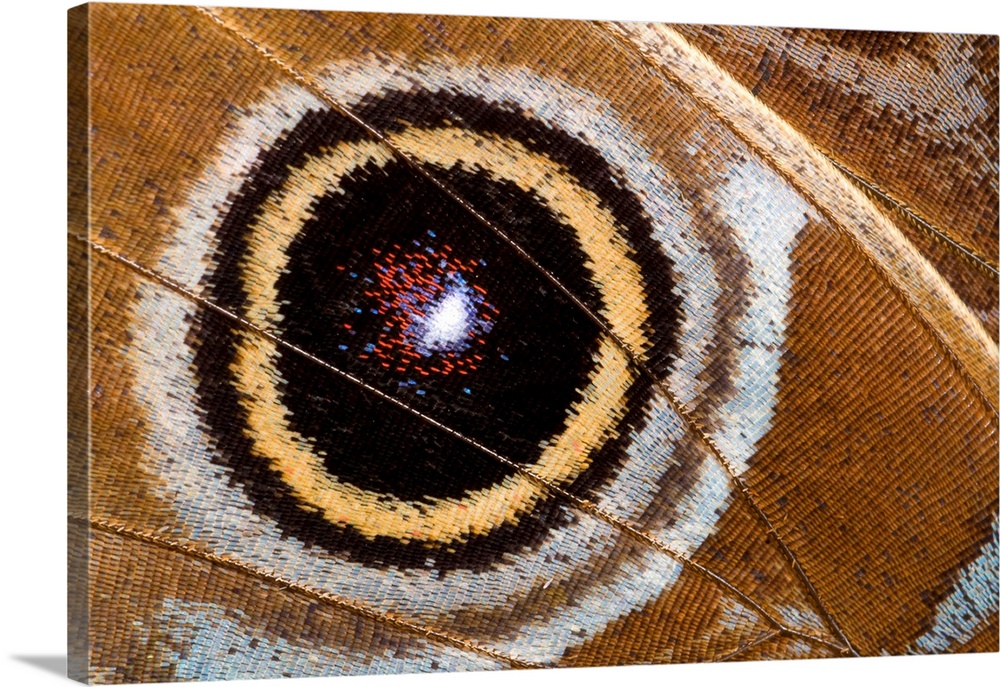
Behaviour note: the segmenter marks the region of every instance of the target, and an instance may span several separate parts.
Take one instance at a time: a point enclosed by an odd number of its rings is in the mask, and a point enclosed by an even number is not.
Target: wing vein
[[[777,630],[773,630],[765,633],[745,644],[738,646],[735,650],[716,658],[711,662],[727,662],[745,653],[750,650],[775,638],[782,636],[782,632]]]
[[[914,227],[939,240],[952,252],[962,258],[987,275],[993,278],[1000,276],[997,263],[992,262],[930,222],[908,206],[874,183],[853,171],[839,161],[831,153],[815,147],[842,173],[868,194],[878,199]]]
[[[222,555],[201,550],[161,536],[107,520],[93,517],[85,518],[71,514],[68,519],[85,523],[93,529],[166,549],[189,557],[201,559],[222,567],[238,571],[281,586],[283,591],[290,591],[339,606],[357,614],[376,621],[393,625],[409,632],[415,633],[505,662],[516,668],[543,668],[541,664],[516,659],[463,638],[416,624],[391,614],[294,581],[279,576]]]
[[[907,296],[904,287],[894,279],[885,266],[855,234],[834,217],[824,204],[798,182],[752,137],[731,121],[724,112],[696,92],[694,88],[664,65],[652,59],[635,43],[630,41],[608,22],[600,22],[601,28],[620,49],[636,54],[652,70],[677,87],[714,115],[744,144],[763,159],[788,183],[799,193],[835,228],[843,232],[854,242],[862,256],[866,258],[889,290],[898,296],[903,306],[941,349],[945,357],[954,364],[958,373],[967,383],[971,391],[984,406],[995,411],[995,404],[989,400],[977,377],[964,362],[962,357],[938,333]],[[859,655],[823,601],[800,563],[757,502],[751,491],[741,477],[732,471],[710,438],[706,436],[705,440],[729,472],[750,506],[769,530],[818,605],[824,617],[840,639],[847,645],[853,655]],[[830,158],[817,151],[818,156],[839,171],[843,171]],[[710,58],[699,53],[702,60],[715,66]],[[686,49],[696,53],[696,48],[685,43]],[[981,328],[979,321],[970,314],[970,318]],[[769,116],[776,117],[768,110]],[[677,42],[684,41],[679,36]],[[982,338],[987,338],[984,330]],[[978,484],[980,479],[975,475]]]

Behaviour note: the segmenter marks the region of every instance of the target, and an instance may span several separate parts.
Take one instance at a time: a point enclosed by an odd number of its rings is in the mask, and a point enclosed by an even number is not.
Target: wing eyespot
[[[140,309],[138,321],[165,350],[177,345],[181,359],[166,364],[171,382],[197,391],[157,422],[157,431],[180,448],[169,466],[155,452],[149,458],[185,523],[207,532],[218,551],[353,598],[374,584],[391,591],[394,607],[413,618],[436,619],[491,598],[527,597],[554,581],[584,598],[610,587],[624,590],[608,613],[591,614],[583,605],[549,616],[556,654],[659,593],[677,573],[676,563],[633,562],[614,527],[580,510],[546,484],[664,539],[679,536],[689,548],[707,536],[728,498],[726,479],[705,453],[687,449],[684,425],[662,393],[664,388],[725,426],[725,403],[759,402],[759,384],[746,373],[762,362],[728,346],[740,316],[753,318],[751,261],[734,225],[710,240],[673,180],[598,96],[518,69],[482,80],[483,68],[434,63],[401,75],[373,63],[331,65],[327,95],[385,133],[391,149],[307,90],[289,86],[242,116],[260,147],[250,155],[240,133],[221,147],[222,182],[204,186],[177,235],[176,263],[196,252],[204,271],[188,277],[214,303],[274,335],[270,339],[180,300]],[[337,73],[367,71],[364,91]],[[701,380],[707,368],[728,382],[707,390]],[[165,365],[156,350],[147,350],[138,366]],[[161,382],[147,379],[149,396],[169,397]],[[591,103],[587,109],[562,107],[564,102]],[[731,436],[751,436],[743,426]],[[592,580],[582,571],[604,571]]]

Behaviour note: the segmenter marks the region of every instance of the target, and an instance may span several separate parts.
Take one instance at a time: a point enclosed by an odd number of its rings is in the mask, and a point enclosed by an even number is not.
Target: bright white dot
[[[461,341],[469,334],[469,313],[470,305],[464,292],[459,291],[450,293],[432,307],[426,315],[423,343],[429,349],[438,350],[452,346]]]

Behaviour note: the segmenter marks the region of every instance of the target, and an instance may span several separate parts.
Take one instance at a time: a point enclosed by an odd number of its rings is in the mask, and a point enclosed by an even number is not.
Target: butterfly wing
[[[987,649],[996,632],[996,436],[996,348],[974,313],[889,214],[681,34],[666,27],[572,22],[100,5],[89,9],[90,130],[90,250],[70,249],[90,271],[90,485],[75,503],[75,541],[89,541],[89,612],[90,676],[100,681],[398,672]]]

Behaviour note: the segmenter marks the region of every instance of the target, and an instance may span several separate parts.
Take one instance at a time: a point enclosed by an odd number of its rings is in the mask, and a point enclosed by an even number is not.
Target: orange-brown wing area
[[[998,191],[995,176],[997,153],[996,125],[998,108],[997,36],[981,35],[929,34],[681,25],[677,30],[708,54],[759,99],[791,123],[892,212],[901,226],[981,319],[995,341],[997,336]]]
[[[953,589],[957,570],[972,562],[996,535],[995,514],[997,505],[996,414],[969,390],[957,369],[943,361],[912,321],[899,297],[876,287],[872,268],[861,259],[846,257],[845,238],[813,226],[802,235],[797,250],[796,320],[791,325],[776,424],[762,443],[746,479],[786,542],[859,651],[900,653],[928,628],[938,603]],[[871,301],[849,296],[831,285],[854,283]],[[866,306],[879,313],[877,318],[864,314]]]
[[[836,192],[847,178],[820,165],[797,176],[795,152],[776,154],[751,136],[754,97],[723,81],[699,83],[619,26],[582,22],[111,5],[88,7],[90,122],[70,140],[89,147],[89,208],[71,204],[70,348],[89,361],[89,418],[71,403],[71,428],[90,437],[89,474],[80,471],[70,536],[81,556],[71,591],[92,601],[82,617],[91,646],[77,672],[98,682],[324,675],[988,650],[996,625],[996,586],[981,572],[996,553],[997,447],[994,351],[975,316],[996,311],[995,289],[975,303],[955,282],[962,264],[950,248],[934,259],[959,295],[918,255],[932,251],[895,216]],[[519,435],[553,398],[564,399],[544,437]],[[354,344],[369,313],[395,337]],[[550,351],[548,369],[522,375],[516,366]],[[517,387],[513,405],[481,382]],[[718,104],[712,82],[749,109]],[[557,338],[544,339],[548,318],[566,325]]]

